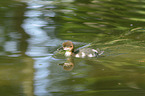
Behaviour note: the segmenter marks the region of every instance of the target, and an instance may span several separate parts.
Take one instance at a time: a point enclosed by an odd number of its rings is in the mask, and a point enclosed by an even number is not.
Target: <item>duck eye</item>
[[[71,45],[70,47],[72,47]]]

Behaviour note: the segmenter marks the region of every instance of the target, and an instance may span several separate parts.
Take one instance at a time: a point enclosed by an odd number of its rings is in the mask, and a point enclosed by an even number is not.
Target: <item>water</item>
[[[123,96],[145,96],[145,70],[145,38],[144,40],[145,32],[144,6],[145,2],[144,0],[122,0],[120,1],[112,0],[45,0],[1,0],[0,3],[0,70],[0,94],[3,96]],[[63,42],[68,40],[70,40],[74,42],[76,48],[87,45],[91,48],[98,48],[106,52],[101,57],[97,58],[66,58],[61,56],[55,57],[53,55],[57,48],[59,48]],[[65,64],[69,64],[69,66],[65,66]]]

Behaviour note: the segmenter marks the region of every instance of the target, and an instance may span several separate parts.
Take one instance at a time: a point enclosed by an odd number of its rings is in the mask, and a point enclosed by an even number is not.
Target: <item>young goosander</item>
[[[68,42],[64,42],[62,47],[60,48],[64,50],[65,50],[65,56],[67,57],[71,56],[83,58],[86,57],[96,57],[102,54],[103,54],[104,51],[102,51],[98,52],[97,50],[89,48],[83,48],[75,51],[74,48],[74,44],[70,41],[66,41]]]

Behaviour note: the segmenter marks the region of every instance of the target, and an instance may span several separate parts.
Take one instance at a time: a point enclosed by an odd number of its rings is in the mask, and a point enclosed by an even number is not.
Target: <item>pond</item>
[[[3,96],[124,96],[145,96],[145,37],[145,27],[145,0],[123,0],[119,1],[113,0],[1,0],[0,3],[0,70],[0,94]],[[76,48],[87,46],[94,49],[98,48],[104,52],[104,54],[95,58],[67,58],[63,56],[54,56],[54,54],[59,47],[62,46],[62,43],[69,40],[73,42]],[[63,64],[68,63],[72,65],[67,68]]]

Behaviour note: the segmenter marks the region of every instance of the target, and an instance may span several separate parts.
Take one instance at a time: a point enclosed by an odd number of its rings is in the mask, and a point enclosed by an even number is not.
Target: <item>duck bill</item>
[[[56,50],[63,50],[63,47],[61,47]]]

